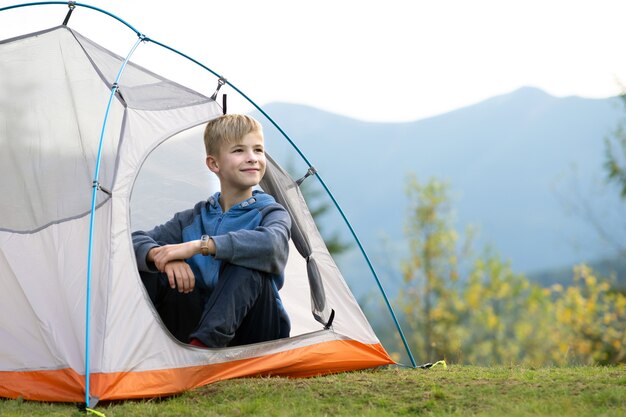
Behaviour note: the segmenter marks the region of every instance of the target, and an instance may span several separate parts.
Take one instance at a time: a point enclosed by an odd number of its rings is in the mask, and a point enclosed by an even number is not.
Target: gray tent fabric
[[[260,185],[266,191],[271,194],[291,213],[292,221],[292,239],[297,250],[307,260],[307,269],[311,294],[312,312],[317,321],[325,325],[329,323],[332,308],[327,305],[321,271],[324,267],[333,269],[337,269],[333,259],[328,254],[322,238],[314,222],[303,197],[297,184],[272,158],[268,156],[268,167],[264,178]],[[323,247],[325,250],[316,250]]]
[[[115,78],[123,59],[71,30],[61,27],[39,32],[33,36],[7,40],[0,62],[0,125],[8,132],[20,132],[20,140],[11,140],[6,136],[0,136],[0,175],[3,179],[0,183],[0,215],[3,219],[0,229],[21,232],[33,231],[54,223],[84,215],[90,210],[91,201],[84,198],[84,191],[91,187],[98,147],[100,130],[87,127],[102,124],[104,108],[110,93],[111,83]],[[112,186],[121,131],[113,126],[124,125],[125,108],[156,111],[207,104],[210,99],[130,63],[126,68],[119,94],[123,96],[124,106],[114,106],[109,116],[109,128],[105,133],[101,162],[100,183],[109,190]],[[45,36],[53,32],[75,38],[81,48],[74,48],[57,36]],[[39,101],[20,100],[25,91],[38,91]],[[44,42],[47,49],[60,49],[61,53],[42,56],[40,46]],[[97,204],[101,205],[109,196],[99,192]],[[88,73],[97,73],[101,78],[85,77]],[[82,91],[91,91],[88,97]],[[30,47],[37,42],[38,48]]]

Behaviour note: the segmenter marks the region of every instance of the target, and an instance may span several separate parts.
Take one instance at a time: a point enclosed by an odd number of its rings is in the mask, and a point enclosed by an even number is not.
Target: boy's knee
[[[260,286],[271,284],[271,280],[267,273],[257,270],[238,265],[230,264],[223,264],[219,277],[220,281],[222,279],[231,281],[239,281],[253,287],[262,287]]]

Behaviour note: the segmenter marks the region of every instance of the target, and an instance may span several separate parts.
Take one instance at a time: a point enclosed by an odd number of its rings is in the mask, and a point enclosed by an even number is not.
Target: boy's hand
[[[169,262],[177,260],[184,260],[190,258],[198,253],[198,243],[194,241],[177,244],[171,244],[152,248],[148,253],[148,261],[154,262],[157,269],[162,272],[165,272],[165,267]]]
[[[195,284],[195,277],[191,268],[184,260],[189,258],[198,253],[198,247],[199,243],[194,241],[177,244],[166,245],[152,248],[148,253],[147,260],[154,263],[157,269],[167,275],[170,287],[173,289],[177,288],[179,292],[186,294],[194,290]]]
[[[167,263],[165,266],[163,272],[167,274],[169,283],[172,289],[178,288],[178,291],[185,294],[190,293],[195,288],[195,277],[189,265],[185,262],[181,260],[175,260]]]

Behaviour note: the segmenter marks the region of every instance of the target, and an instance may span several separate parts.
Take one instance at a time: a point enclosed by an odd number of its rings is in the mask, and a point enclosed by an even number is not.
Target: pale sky
[[[358,119],[372,121],[410,121],[439,114],[526,86],[538,87],[556,96],[576,95],[594,98],[613,96],[619,92],[618,80],[626,81],[626,25],[626,1],[611,0],[527,1],[457,0],[419,1],[322,0],[306,2],[279,0],[255,1],[250,0],[222,1],[87,0],[83,2],[106,10],[125,20],[145,35],[189,55],[221,74],[260,105],[276,101],[304,104]],[[120,55],[126,55],[136,38],[132,31],[104,15],[78,7],[72,16],[69,26]],[[68,7],[60,5],[30,7],[0,12],[0,39],[60,25]],[[148,53],[137,51],[136,60],[149,68],[210,95],[215,88],[213,78],[203,78],[204,72],[176,58],[151,60]],[[249,106],[234,97],[235,91],[223,89],[229,94],[229,112],[248,112]],[[21,3],[13,0],[0,0],[0,7]]]

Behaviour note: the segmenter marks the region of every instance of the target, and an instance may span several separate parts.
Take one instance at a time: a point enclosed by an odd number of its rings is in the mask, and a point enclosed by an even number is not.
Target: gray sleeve
[[[216,248],[215,259],[224,260],[230,263],[273,274],[279,274],[283,272],[288,258],[291,223],[291,219],[288,213],[282,206],[276,204],[265,207],[260,211],[263,217],[259,226],[252,230],[243,229],[212,237]]]
[[[141,231],[137,231],[132,233],[133,244],[137,265],[138,270],[144,272],[158,272],[153,262],[147,262],[147,255],[151,248],[160,246],[147,232]]]
[[[190,209],[182,212],[176,213],[172,219],[165,223],[156,227],[149,231],[136,231],[132,233],[133,246],[139,271],[152,272],[158,272],[154,264],[147,261],[147,254],[152,248],[169,244],[176,244],[182,242],[182,230],[192,221],[194,214],[194,209]]]

